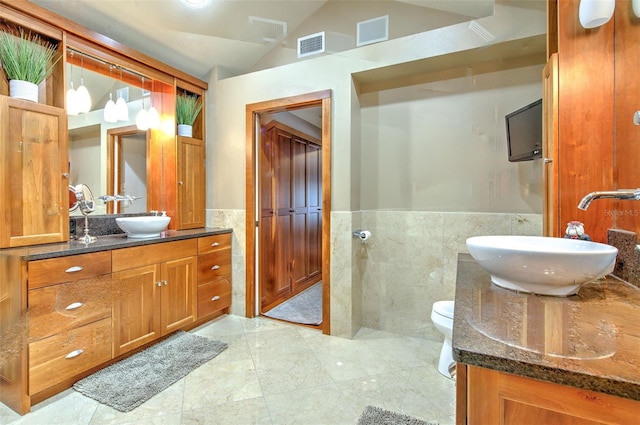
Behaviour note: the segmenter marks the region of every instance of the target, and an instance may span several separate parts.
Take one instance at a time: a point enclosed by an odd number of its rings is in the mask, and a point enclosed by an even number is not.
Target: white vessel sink
[[[170,222],[171,218],[167,216],[137,216],[135,217],[117,217],[116,220],[117,225],[126,233],[128,238],[151,238],[160,236],[161,232],[165,230]]]
[[[613,271],[618,250],[614,247],[600,243],[571,239],[531,236],[480,236],[467,239],[466,244],[470,253],[480,266],[490,273],[492,282],[498,286],[513,290],[543,295],[568,296],[577,293],[582,285],[604,276]]]

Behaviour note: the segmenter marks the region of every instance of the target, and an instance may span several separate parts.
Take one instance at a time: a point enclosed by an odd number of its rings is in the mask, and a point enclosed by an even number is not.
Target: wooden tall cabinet
[[[0,247],[13,247],[56,242],[68,240],[68,200],[67,196],[68,178],[68,155],[66,131],[66,115],[63,108],[7,97],[0,94],[0,116],[2,120],[0,127],[0,214],[4,217],[0,221]]]
[[[293,294],[300,292],[321,279],[321,226],[322,220],[321,197],[321,149],[320,142],[294,129],[276,122],[271,122],[264,128],[264,139],[261,144],[259,179],[260,195],[260,269],[262,308],[267,309]]]
[[[205,227],[205,186],[206,182],[205,175],[205,142],[201,139],[177,136],[177,184],[178,206],[177,217],[179,229],[187,229]]]
[[[543,70],[543,183],[544,188],[543,207],[543,236],[557,237],[563,234],[562,225],[567,223],[559,223],[558,194],[558,174],[560,165],[558,161],[558,56],[555,52],[549,58]]]

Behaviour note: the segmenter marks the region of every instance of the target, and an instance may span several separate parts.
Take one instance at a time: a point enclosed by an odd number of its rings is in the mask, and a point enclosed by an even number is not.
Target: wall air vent
[[[270,19],[252,16],[249,15],[250,31],[253,36],[260,41],[267,42],[276,42],[284,38],[287,34],[287,23],[283,21],[279,21]]]
[[[388,40],[389,36],[389,15],[384,16],[357,23],[357,37],[356,46],[361,46]]]
[[[300,58],[325,52],[325,31],[298,38],[298,58]]]

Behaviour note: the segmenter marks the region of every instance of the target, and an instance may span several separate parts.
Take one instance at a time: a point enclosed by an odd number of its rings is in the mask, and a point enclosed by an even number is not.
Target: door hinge
[[[258,227],[259,222],[257,219],[255,222],[255,227]]]

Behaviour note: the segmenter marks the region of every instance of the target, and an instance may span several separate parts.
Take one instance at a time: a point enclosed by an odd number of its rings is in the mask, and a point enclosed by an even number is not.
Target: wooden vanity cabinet
[[[179,229],[189,229],[205,227],[205,195],[206,180],[205,175],[205,141],[201,139],[177,136],[177,187],[178,207],[176,217]]]
[[[198,305],[198,320],[211,316],[228,313],[231,305],[231,296],[232,292],[231,281],[231,263],[232,259],[231,246],[231,233],[203,237],[198,239],[198,285],[197,289]]]
[[[640,406],[640,402],[574,387],[541,381],[474,366],[458,364],[458,368],[466,368],[466,373],[458,374],[458,379],[466,375],[466,380],[457,382],[458,389],[457,397],[460,401],[466,395],[467,413],[457,409],[456,424],[480,425],[489,424],[520,425],[529,423],[563,425],[628,424],[637,423]],[[460,393],[460,386],[466,386],[466,390]]]
[[[112,356],[111,321],[111,253],[109,251],[27,262],[28,280],[28,307],[26,317],[28,325],[28,346],[29,396],[34,396],[99,365],[110,360]]]
[[[15,247],[65,241],[69,239],[68,206],[68,155],[66,131],[67,127],[65,110],[61,108],[0,95],[0,168],[0,216],[0,248]]]
[[[196,320],[196,271],[197,239],[186,240],[112,250],[113,286],[113,349],[115,357],[146,344],[162,336],[186,326]]]

